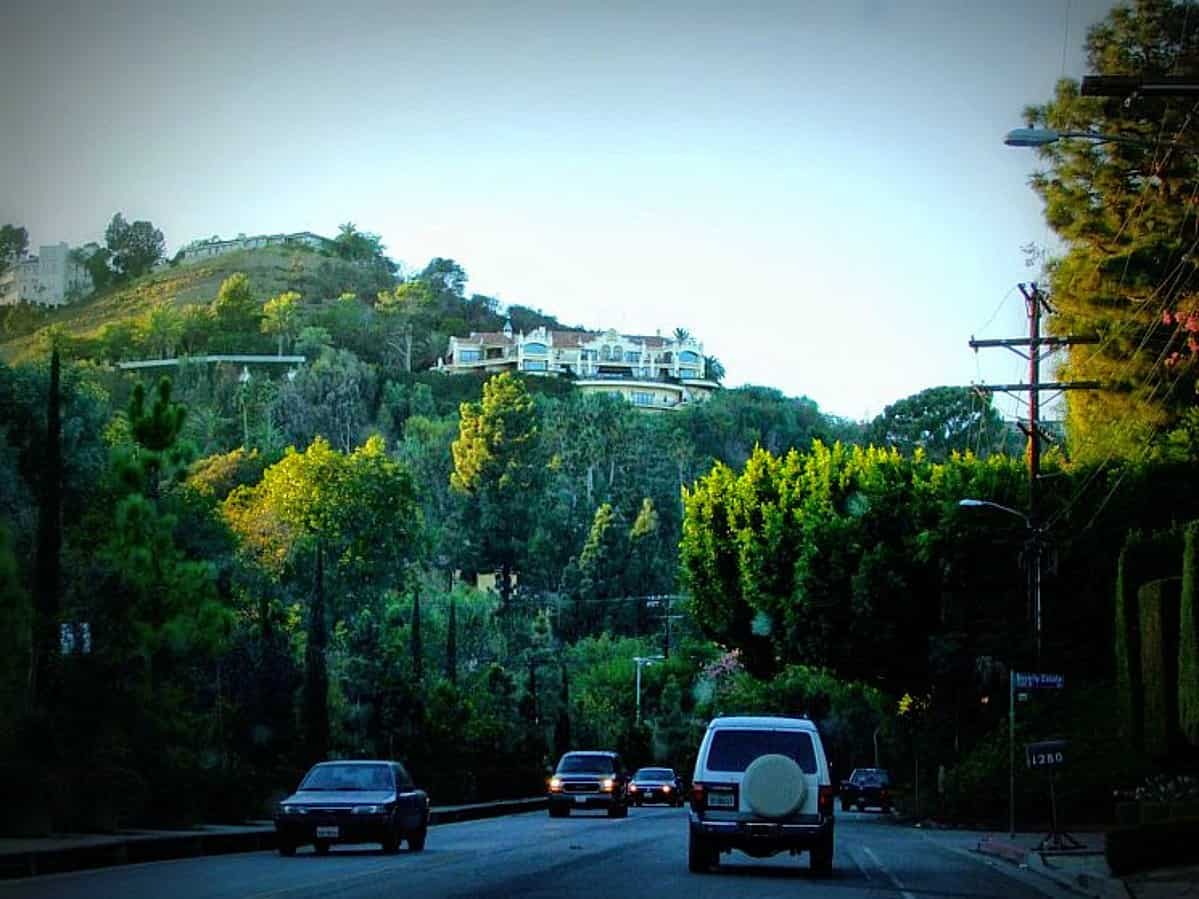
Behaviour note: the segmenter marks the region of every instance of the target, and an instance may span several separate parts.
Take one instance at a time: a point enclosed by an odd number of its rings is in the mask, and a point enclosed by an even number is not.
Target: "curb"
[[[1082,872],[1072,875],[1050,866],[1040,852],[1028,850],[1021,846],[1003,841],[983,839],[979,841],[975,850],[980,854],[1002,859],[1048,880],[1060,887],[1076,894],[1097,899],[1128,899],[1133,895],[1121,879]]]
[[[36,848],[0,854],[0,879],[13,879],[111,866],[215,855],[271,850],[276,847],[274,825],[249,826],[243,828],[190,831],[177,834],[138,834],[118,835],[83,845],[40,849]],[[549,801],[543,797],[530,798],[436,808],[430,811],[429,825],[433,826],[545,810]]]

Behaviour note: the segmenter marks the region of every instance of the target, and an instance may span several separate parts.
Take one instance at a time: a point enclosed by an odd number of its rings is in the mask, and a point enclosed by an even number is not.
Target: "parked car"
[[[570,751],[562,756],[548,784],[549,817],[566,817],[574,810],[605,809],[610,817],[626,817],[628,813],[628,775],[621,757],[615,751]]]
[[[887,770],[878,768],[858,768],[853,770],[849,779],[842,782],[840,786],[841,804],[843,810],[848,810],[854,806],[863,811],[868,807],[878,807],[885,813],[890,813],[892,806],[892,800],[890,792],[891,780]]]
[[[811,869],[819,874],[831,872],[834,852],[834,792],[820,735],[814,724],[806,718],[764,717],[724,717],[711,720],[700,747],[692,783],[689,817],[689,870],[705,873],[718,863],[720,854],[736,849],[758,859],[786,851],[795,854],[808,851]]]
[[[402,840],[406,840],[411,851],[418,852],[424,850],[430,813],[430,801],[427,794],[415,786],[407,770],[400,763],[385,761],[338,761],[319,763],[309,770],[294,793],[280,803],[274,817],[279,854],[292,857],[299,845],[312,844],[317,854],[326,854],[334,843],[380,843],[385,853],[396,853]]]
[[[674,770],[670,768],[656,767],[640,768],[633,776],[628,787],[629,796],[633,804],[640,806],[647,803],[663,803],[674,806],[682,806],[684,801],[682,785]]]

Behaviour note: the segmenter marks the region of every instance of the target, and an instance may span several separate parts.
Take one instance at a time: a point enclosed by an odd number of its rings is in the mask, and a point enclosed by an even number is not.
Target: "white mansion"
[[[17,260],[0,278],[0,305],[13,305],[24,303],[53,307],[60,306],[88,293],[92,287],[91,277],[85,268],[72,261],[70,247],[64,242],[52,245],[41,245],[38,255],[29,255]],[[82,248],[86,250],[98,248],[94,243]]]
[[[450,337],[447,355],[437,362],[436,369],[450,374],[514,371],[536,375],[573,377],[578,388],[586,392],[601,392],[622,397],[640,408],[665,411],[705,399],[720,385],[707,378],[702,344],[689,335],[680,340],[671,337],[624,335],[612,330],[600,332],[538,328],[528,334],[513,332],[509,323],[502,332],[471,333],[468,338]]]

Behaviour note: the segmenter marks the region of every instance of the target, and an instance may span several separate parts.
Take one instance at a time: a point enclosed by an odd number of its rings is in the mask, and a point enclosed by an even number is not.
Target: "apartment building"
[[[436,370],[451,374],[515,371],[540,376],[571,377],[579,390],[620,396],[639,408],[652,411],[669,411],[707,398],[719,385],[707,377],[702,343],[687,335],[683,338],[621,334],[613,330],[598,332],[539,328],[527,334],[514,333],[509,323],[501,332],[472,333],[467,337],[450,337],[446,355],[436,363]]]
[[[311,232],[297,232],[289,234],[280,234],[247,236],[241,233],[235,239],[223,240],[215,238],[193,241],[181,250],[181,261],[191,261],[208,258],[240,250],[255,249],[273,246],[303,246],[317,250],[333,248],[333,241]]]

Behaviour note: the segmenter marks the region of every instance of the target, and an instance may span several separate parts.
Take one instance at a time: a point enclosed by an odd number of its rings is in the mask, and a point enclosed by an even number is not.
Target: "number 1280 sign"
[[[1063,765],[1065,761],[1065,752],[1067,744],[1065,740],[1057,740],[1026,744],[1025,749],[1027,766],[1031,768],[1054,767]]]

